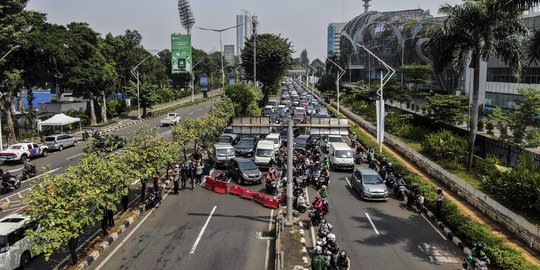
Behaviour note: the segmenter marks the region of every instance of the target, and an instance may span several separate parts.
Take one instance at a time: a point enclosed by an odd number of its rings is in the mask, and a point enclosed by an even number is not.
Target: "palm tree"
[[[443,5],[438,12],[447,16],[443,23],[428,43],[428,49],[433,59],[435,71],[440,72],[450,65],[456,71],[460,73],[468,62],[470,68],[474,68],[473,77],[472,104],[470,122],[468,169],[472,168],[479,110],[479,69],[481,60],[485,61],[494,57],[498,57],[509,66],[512,73],[515,77],[520,77],[523,67],[523,51],[521,47],[521,38],[527,35],[528,30],[522,21],[520,15],[520,10],[503,9],[495,8],[495,4],[501,4],[496,1],[477,1],[469,0],[460,5]]]

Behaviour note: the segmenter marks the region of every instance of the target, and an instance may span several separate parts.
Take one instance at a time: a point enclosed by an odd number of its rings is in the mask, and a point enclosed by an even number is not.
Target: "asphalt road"
[[[198,187],[192,192],[189,188],[178,195],[169,194],[161,205],[152,212],[147,213],[138,227],[131,228],[118,240],[110,247],[109,257],[101,258],[93,264],[92,269],[223,269],[265,269],[267,261],[272,268],[274,258],[272,254],[273,247],[270,241],[257,236],[257,232],[268,232],[272,211],[262,207],[255,203],[229,194],[222,195]],[[257,191],[264,186],[260,185],[248,187]]]
[[[329,187],[328,198],[331,208],[326,220],[334,225],[333,232],[336,236],[340,248],[347,251],[351,260],[351,269],[400,269],[407,270],[450,269],[460,269],[460,265],[464,255],[453,243],[445,238],[423,217],[419,214],[407,209],[403,202],[391,198],[386,202],[371,202],[361,200],[359,194],[350,187],[348,181],[351,181],[351,172],[332,172]],[[316,191],[310,187],[308,191],[312,202]]]
[[[55,173],[61,173],[68,167],[77,163],[84,155],[83,150],[88,142],[78,140],[78,144],[74,147],[65,148],[63,151],[51,151],[47,157],[42,157],[31,160],[31,163],[35,164],[38,169],[38,173],[43,173],[43,168],[49,167],[48,172]],[[12,213],[22,210],[24,206],[21,201],[29,191],[33,178],[23,182],[20,189],[10,193],[0,195],[0,202],[7,201],[11,202],[9,208],[0,212],[0,218]],[[129,137],[129,135],[140,129],[145,129],[156,128],[156,134],[164,134],[170,131],[170,127],[160,127],[160,121],[162,117],[158,117],[137,123],[117,130],[111,133]],[[201,117],[207,114],[213,104],[212,100],[175,110],[181,115],[182,120]],[[5,163],[2,167],[6,170],[16,171],[15,174],[21,173],[22,165],[15,163]]]

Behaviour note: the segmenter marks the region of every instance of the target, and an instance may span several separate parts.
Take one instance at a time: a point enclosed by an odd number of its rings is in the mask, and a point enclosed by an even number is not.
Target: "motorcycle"
[[[152,187],[148,187],[147,190],[148,196],[147,198],[146,209],[149,209],[157,206],[157,204],[161,202],[159,191],[154,191],[156,190]]]
[[[316,210],[314,208],[310,208],[308,214],[308,218],[307,223],[308,229],[312,226],[318,226],[322,218],[321,214]]]
[[[29,170],[27,170],[23,168],[22,174],[18,175],[16,178],[17,180],[22,181],[35,177],[37,174],[37,170],[35,165],[34,164],[30,164],[30,166]]]
[[[10,176],[9,180],[7,181],[6,182],[3,178],[0,182],[0,193],[4,194],[20,188],[21,184],[21,182],[13,176]]]
[[[359,152],[355,154],[354,159],[355,164],[361,164],[363,161],[363,153]]]
[[[88,131],[85,130],[82,134],[82,139],[83,141],[87,141],[90,135],[88,132]]]
[[[266,181],[265,188],[266,192],[271,195],[275,195],[274,196],[278,194],[278,189],[275,181],[269,181],[271,182]]]
[[[393,192],[395,196],[398,200],[403,201],[405,198],[408,191],[405,185],[398,180],[399,181],[395,181],[393,187]]]
[[[471,261],[466,258],[464,261],[463,265],[463,269],[466,270],[488,270],[487,264],[488,263],[477,258],[473,258],[472,261]]]
[[[293,208],[300,212],[301,213],[306,213],[304,212],[308,209],[307,208],[304,197],[302,196],[295,196],[293,202]]]

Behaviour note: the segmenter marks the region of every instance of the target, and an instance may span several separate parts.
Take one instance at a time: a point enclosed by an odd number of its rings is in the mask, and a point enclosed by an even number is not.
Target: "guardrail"
[[[454,194],[463,199],[476,208],[486,216],[498,223],[511,232],[533,250],[540,253],[540,226],[531,223],[519,215],[492,199],[487,195],[473,187],[458,177],[447,171],[437,164],[403,143],[391,135],[386,134],[384,139],[386,144],[416,165],[431,177],[448,187]],[[376,128],[374,125],[345,108],[341,106],[339,111],[371,134],[376,135]],[[331,105],[337,107],[336,103],[332,100]],[[310,91],[316,92],[310,88]]]

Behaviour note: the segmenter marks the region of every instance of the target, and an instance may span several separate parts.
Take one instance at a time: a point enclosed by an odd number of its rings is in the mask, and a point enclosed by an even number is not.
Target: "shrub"
[[[467,152],[467,146],[468,144],[466,139],[458,136],[447,130],[440,130],[440,131],[426,135],[422,144],[423,151],[437,162],[440,164],[445,164],[445,167],[453,169],[458,168],[461,163],[465,161]]]
[[[124,113],[126,110],[125,102],[122,101],[117,99],[112,99],[107,101],[107,116],[111,118],[117,117],[118,116]]]
[[[487,122],[486,127],[486,128],[488,131],[492,131],[494,128],[494,124],[491,122]]]
[[[418,141],[422,141],[429,132],[429,130],[425,128],[416,126],[410,126],[407,133],[403,135],[405,136],[403,137],[413,140]]]
[[[483,131],[484,129],[484,122],[483,120],[479,120],[477,124],[478,131]]]

